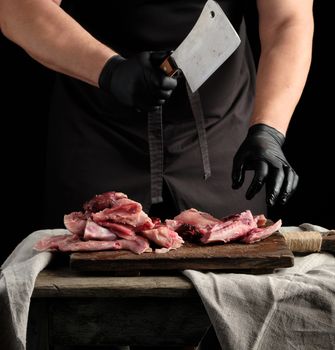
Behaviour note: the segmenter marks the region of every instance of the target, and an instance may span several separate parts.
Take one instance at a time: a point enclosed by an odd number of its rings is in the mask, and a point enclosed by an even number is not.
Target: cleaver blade
[[[168,76],[172,76],[181,70],[190,88],[193,93],[226,61],[237,48],[241,41],[233,26],[218,3],[212,0],[208,0],[205,5],[197,21],[192,29],[184,40],[170,56],[164,60],[160,67]]]

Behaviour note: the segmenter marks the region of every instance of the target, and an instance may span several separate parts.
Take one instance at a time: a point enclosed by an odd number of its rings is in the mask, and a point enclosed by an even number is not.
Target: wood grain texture
[[[36,280],[32,298],[85,298],[89,297],[102,298],[109,298],[107,297],[120,298],[149,297],[161,298],[172,297],[197,297],[197,293],[192,284],[186,277],[180,275],[172,276],[153,276],[131,277],[120,277],[100,276],[85,274],[84,275],[66,268],[65,269],[49,270],[43,270],[38,276]]]
[[[164,254],[148,253],[137,255],[128,251],[113,251],[78,253],[72,253],[70,257],[70,265],[72,269],[80,271],[115,271],[119,272],[140,271],[154,271],[191,269],[202,270],[231,270],[235,272],[247,270],[272,270],[276,268],[287,267],[293,266],[294,258],[292,252],[288,249],[284,239],[279,233],[273,235],[262,241],[252,244],[246,244],[236,243],[209,245],[204,246],[188,243],[182,247]]]
[[[31,303],[29,309],[29,315],[27,331],[27,350],[48,350],[52,349],[49,343],[49,313],[48,315],[49,309],[47,301],[42,299],[34,299]]]
[[[50,304],[50,311],[51,343],[55,345],[84,346],[92,345],[99,346],[115,344],[121,345],[162,346],[175,346],[196,345],[210,325],[210,321],[200,300],[192,298],[188,299],[180,298],[135,298],[129,299],[125,298],[87,299],[69,299],[53,300]]]
[[[42,304],[47,312],[31,312],[31,317],[29,322],[43,328],[43,337],[45,346],[50,343],[50,349],[55,349],[60,346],[81,348],[89,346],[134,345],[147,347],[154,346],[195,346],[211,324],[200,298],[191,282],[181,275],[169,276],[115,277],[72,271],[68,268],[44,269],[37,277],[31,301],[31,310],[35,310],[37,305]],[[29,332],[30,344],[37,338],[36,332]],[[38,329],[30,326],[32,330]]]

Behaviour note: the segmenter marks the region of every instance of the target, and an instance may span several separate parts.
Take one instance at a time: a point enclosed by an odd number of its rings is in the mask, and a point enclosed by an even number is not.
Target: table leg
[[[49,319],[48,308],[49,308],[47,300],[32,300],[30,305],[29,316],[28,328],[27,333],[27,350],[53,350],[53,346],[49,342]]]

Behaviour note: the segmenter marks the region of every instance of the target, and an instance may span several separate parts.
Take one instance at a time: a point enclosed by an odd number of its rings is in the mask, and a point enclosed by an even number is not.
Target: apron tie
[[[159,107],[153,111],[148,113],[148,138],[149,144],[150,160],[151,192],[151,204],[154,204],[163,202],[162,189],[163,191],[163,163],[164,159],[163,154],[163,139],[162,116],[162,107]]]
[[[163,202],[163,197],[162,193],[163,189],[163,167],[164,163],[163,146],[162,106],[148,113],[148,135],[150,158],[151,194],[151,204],[155,204]],[[199,92],[192,93],[187,83],[186,85],[189,99],[196,126],[198,136],[199,144],[203,167],[203,177],[206,181],[211,175],[211,170],[205,124],[203,111]]]
[[[203,173],[204,171],[203,177],[206,181],[211,175],[211,169],[209,157],[208,145],[207,141],[205,125],[203,109],[201,103],[200,95],[198,91],[192,92],[187,82],[186,83],[187,91],[191,107],[195,121],[197,131],[198,135],[199,145],[202,159],[203,167]]]

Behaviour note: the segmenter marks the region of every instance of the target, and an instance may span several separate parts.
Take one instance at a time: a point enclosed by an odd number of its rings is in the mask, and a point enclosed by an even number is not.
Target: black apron
[[[193,207],[220,217],[248,209],[256,213],[266,213],[264,190],[249,202],[244,196],[253,174],[247,174],[244,187],[238,190],[231,189],[231,174],[233,157],[244,138],[248,128],[254,95],[255,73],[253,58],[247,39],[243,18],[244,0],[218,1],[240,35],[242,41],[240,47],[210,78],[199,90],[211,172],[211,176],[204,181],[204,160],[199,141],[199,126],[195,121],[184,80],[180,79],[170,99],[162,108],[162,135],[157,135],[155,129],[148,134],[148,114],[120,105],[109,95],[94,87],[75,79],[62,75],[57,79],[50,112],[47,159],[46,214],[46,226],[51,227],[61,226],[63,214],[75,210],[80,210],[83,202],[95,194],[113,190],[125,192],[129,197],[141,203],[147,212],[152,204],[152,189],[153,151],[153,140],[162,138],[163,155],[162,178],[177,211]],[[178,46],[193,26],[205,4],[205,0],[180,1],[176,0],[131,1],[125,0],[118,2],[101,0],[97,2],[81,0],[71,0],[66,10],[90,33],[125,57],[146,50],[172,50]]]

